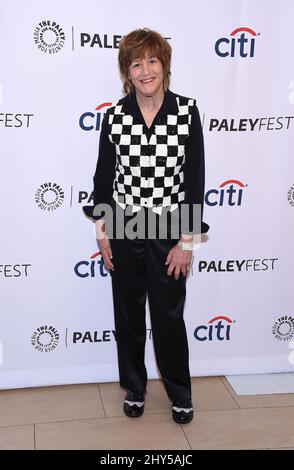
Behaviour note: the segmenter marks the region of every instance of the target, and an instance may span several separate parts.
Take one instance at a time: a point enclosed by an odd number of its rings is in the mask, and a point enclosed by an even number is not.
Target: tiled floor
[[[0,449],[168,449],[185,450],[196,449],[294,449],[294,394],[282,394],[247,396],[237,396],[228,382],[224,377],[192,378],[193,386],[194,420],[186,426],[180,426],[172,421],[169,402],[160,380],[149,380],[144,416],[137,419],[128,418],[122,414],[122,404],[125,393],[117,383],[89,384],[0,391]]]
[[[294,373],[292,372],[290,373],[273,373],[263,374],[226,376],[226,378],[233,388],[238,395],[248,395],[281,394],[287,393],[288,394],[294,394]]]

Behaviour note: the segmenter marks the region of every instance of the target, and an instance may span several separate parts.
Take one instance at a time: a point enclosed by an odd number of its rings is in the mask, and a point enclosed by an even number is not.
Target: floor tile
[[[240,408],[276,407],[294,407],[294,394],[277,394],[255,395],[237,395],[225,377],[220,378],[229,391]]]
[[[34,425],[25,425],[23,426],[19,426],[0,428],[0,450],[34,450]]]
[[[238,396],[247,395],[256,395],[294,393],[294,374],[290,373],[274,373],[270,374],[253,374],[229,376],[225,377],[235,392]]]
[[[238,408],[238,405],[230,392],[222,381],[220,377],[199,377],[195,378],[192,378],[192,392],[193,404],[196,411],[226,409],[233,409]]]
[[[98,388],[96,384],[82,384],[80,385],[72,385],[24,389],[6,390],[0,390],[0,427],[45,422],[82,419],[105,416]]]
[[[190,444],[193,449],[254,449],[284,447],[293,447],[294,443],[294,407],[288,408],[268,408],[246,409],[198,412],[193,421],[184,427],[184,431]]]
[[[182,427],[173,422],[169,415],[164,414],[144,415],[139,418],[117,417],[67,422],[51,423],[36,425],[36,449],[79,449],[83,450],[106,449],[110,450],[117,449],[154,449],[152,450],[161,449],[190,449],[188,442],[182,430]]]

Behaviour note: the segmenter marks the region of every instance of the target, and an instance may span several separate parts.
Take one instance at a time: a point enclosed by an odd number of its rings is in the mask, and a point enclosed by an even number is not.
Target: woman
[[[193,418],[187,337],[183,315],[186,292],[186,280],[192,258],[193,234],[205,232],[210,228],[203,222],[191,231],[191,219],[194,207],[200,207],[200,222],[202,218],[204,187],[204,158],[202,130],[198,110],[194,100],[177,95],[169,90],[171,57],[171,47],[161,35],[145,28],[133,31],[124,37],[119,46],[119,66],[126,96],[108,110],[102,124],[99,148],[99,156],[94,179],[94,195],[96,230],[99,247],[106,267],[111,271],[120,382],[127,391],[123,407],[125,414],[130,417],[140,417],[144,411],[147,377],[144,361],[146,333],[145,314],[146,295],[148,295],[156,360],[168,395],[172,403],[172,417],[178,423],[189,423]],[[126,229],[128,225],[134,230],[124,231],[124,237],[108,233],[106,211],[96,211],[102,204],[109,204],[114,212],[114,222]],[[184,205],[188,206],[189,223],[187,231],[174,236],[172,217]],[[154,217],[156,237],[148,237],[146,222],[151,213]],[[167,211],[166,236],[159,236],[159,230],[163,211]],[[138,236],[138,225],[143,226],[145,221],[145,229]],[[88,207],[85,212],[92,217],[92,209]],[[183,220],[180,215],[178,220],[181,228]]]

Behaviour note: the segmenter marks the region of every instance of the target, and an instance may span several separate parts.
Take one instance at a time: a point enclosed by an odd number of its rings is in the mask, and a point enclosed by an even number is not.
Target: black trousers
[[[165,262],[170,249],[176,244],[178,239],[152,239],[145,236],[141,238],[130,239],[126,238],[120,239],[115,237],[110,240],[113,258],[114,269],[111,273],[118,358],[120,385],[127,390],[138,391],[146,389],[147,381],[147,373],[144,361],[145,353],[146,331],[145,310],[147,294],[148,296],[153,340],[157,364],[167,393],[171,401],[191,398],[191,381],[189,367],[189,355],[186,329],[183,314],[186,295],[186,277],[180,274],[179,279],[175,279],[174,274],[168,276]],[[134,216],[124,217],[124,225]]]

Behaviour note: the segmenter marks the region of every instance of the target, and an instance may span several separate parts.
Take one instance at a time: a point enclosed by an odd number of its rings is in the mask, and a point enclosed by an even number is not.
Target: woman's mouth
[[[141,80],[141,83],[146,84],[151,82],[155,79],[154,78],[150,78],[150,79]]]

